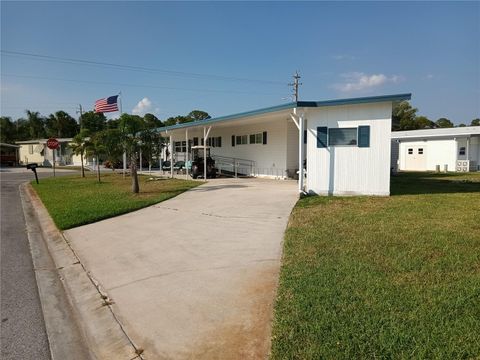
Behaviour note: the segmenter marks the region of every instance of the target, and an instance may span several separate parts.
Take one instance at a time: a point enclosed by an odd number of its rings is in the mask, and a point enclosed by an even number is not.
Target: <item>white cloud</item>
[[[427,80],[430,80],[434,78],[434,75],[432,74],[427,74],[426,77]]]
[[[362,72],[353,72],[351,73],[342,74],[341,77],[344,79],[342,83],[338,83],[333,85],[334,88],[342,92],[357,92],[366,91],[375,88],[379,87],[388,83],[397,83],[403,80],[403,77],[396,75],[388,76],[384,74],[373,74],[369,75]]]
[[[151,100],[146,97],[145,97],[137,103],[137,104],[132,110],[132,114],[143,116],[147,113],[151,113],[153,112],[157,113],[159,109],[157,108],[153,109],[153,104]]]

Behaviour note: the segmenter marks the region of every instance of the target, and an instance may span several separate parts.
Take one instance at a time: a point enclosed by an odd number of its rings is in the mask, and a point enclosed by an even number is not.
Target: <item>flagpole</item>
[[[124,180],[126,176],[126,164],[127,160],[126,151],[124,148],[123,157],[123,176]],[[122,114],[122,97],[121,90],[118,95],[119,95],[119,107],[120,117]]]

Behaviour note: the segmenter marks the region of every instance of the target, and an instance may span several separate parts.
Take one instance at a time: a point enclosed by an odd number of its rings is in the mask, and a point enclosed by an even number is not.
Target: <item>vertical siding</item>
[[[20,144],[19,153],[19,159],[20,163],[24,164],[31,163],[37,163],[43,165],[44,161],[44,157],[40,154],[41,153],[35,152],[32,154],[29,153],[29,145],[33,145],[34,150],[38,143],[33,143],[35,144]]]
[[[402,140],[399,151],[400,161],[400,170],[408,171],[409,170],[406,163],[406,159],[408,148],[412,146],[419,146],[423,147],[426,154],[426,171],[433,171],[436,169],[436,165],[440,165],[441,170],[443,171],[444,165],[448,165],[448,171],[455,171],[456,153],[456,141],[453,139],[443,139],[439,140],[432,139],[424,141],[423,140],[409,141]]]
[[[351,105],[310,109],[307,114],[308,121],[307,136],[307,191],[320,194],[349,194],[388,195],[390,190],[390,170],[391,102],[383,103]],[[370,148],[360,148],[356,146],[330,146],[323,148],[316,148],[316,129],[320,126],[326,126],[330,128],[357,127],[361,125],[370,125]]]

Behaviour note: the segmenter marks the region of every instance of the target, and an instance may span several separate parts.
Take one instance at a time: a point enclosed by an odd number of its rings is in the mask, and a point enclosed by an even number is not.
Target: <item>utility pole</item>
[[[294,81],[293,83],[289,83],[288,86],[292,86],[293,87],[293,91],[294,101],[297,102],[298,102],[299,85],[302,85],[302,83],[299,83],[299,79],[302,77],[298,74],[298,72],[297,70],[294,76],[293,74]]]
[[[77,115],[78,113],[80,114],[79,119],[79,125],[81,129],[81,118],[83,114],[83,112],[82,105],[80,104],[78,104],[78,110],[76,111]]]

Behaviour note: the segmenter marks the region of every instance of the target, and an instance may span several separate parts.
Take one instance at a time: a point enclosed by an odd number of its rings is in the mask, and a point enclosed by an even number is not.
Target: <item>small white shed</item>
[[[392,132],[392,153],[391,164],[392,168],[402,171],[435,171],[439,166],[441,170],[463,172],[480,170],[480,126],[474,126],[470,127],[442,128]]]
[[[390,143],[392,108],[393,102],[411,99],[411,93],[379,96],[321,101],[300,101],[222,117],[158,128],[159,132],[170,139],[171,158],[175,161],[188,161],[190,147],[197,145],[209,146],[217,167],[224,167],[224,171],[237,172],[252,176],[280,178],[298,178],[298,191],[315,194],[354,195],[390,195]]]

